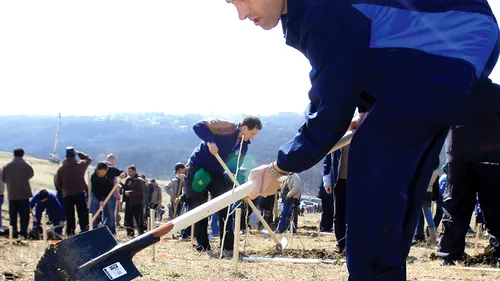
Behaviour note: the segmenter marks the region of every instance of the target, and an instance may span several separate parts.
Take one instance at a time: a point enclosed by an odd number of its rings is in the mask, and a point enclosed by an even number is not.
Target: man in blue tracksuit
[[[33,209],[34,207],[34,215],[36,219],[33,223],[33,228],[40,226],[42,214],[45,210],[47,214],[54,227],[54,232],[62,236],[62,232],[63,228],[59,225],[65,220],[64,211],[61,203],[58,199],[56,195],[51,192],[47,191],[46,189],[42,189],[35,194],[30,200],[30,208]]]
[[[449,127],[461,123],[470,88],[481,77],[487,77],[498,60],[498,25],[486,0],[457,1],[447,0],[426,1],[422,0],[319,0],[315,1],[299,0],[227,0],[236,6],[240,19],[249,19],[264,29],[272,29],[281,21],[287,44],[305,55],[315,72],[312,86],[308,94],[310,103],[305,113],[305,122],[295,137],[281,147],[274,162],[254,169],[248,177],[256,182],[253,196],[273,194],[279,185],[277,179],[306,170],[320,161],[349,128],[356,106],[368,96],[376,100],[360,126],[358,122],[353,122],[354,127],[359,126],[350,146],[347,194],[347,221],[346,252],[350,280],[406,280],[406,261],[427,186]]]
[[[233,185],[231,181],[225,174],[223,167],[214,156],[218,154],[227,165],[233,174],[236,172],[237,160],[241,144],[240,167],[242,164],[250,143],[250,140],[254,138],[262,128],[262,122],[256,117],[248,116],[238,124],[219,120],[203,121],[196,123],[193,127],[195,134],[201,139],[201,143],[194,149],[188,161],[188,166],[186,172],[186,197],[193,200],[193,209],[208,201],[208,191],[214,199],[230,189]],[[224,242],[222,238],[224,234],[224,220],[226,219],[227,209],[225,208],[218,212],[219,232],[221,248],[226,251],[232,251],[234,236],[232,230],[232,216],[229,217],[226,227],[226,233]],[[196,223],[194,232],[197,243],[196,248],[199,251],[211,250],[207,233],[208,219],[206,218]],[[209,182],[206,186],[200,187],[199,181]],[[205,176],[197,176],[200,174],[205,174]],[[206,178],[208,174],[210,179]]]

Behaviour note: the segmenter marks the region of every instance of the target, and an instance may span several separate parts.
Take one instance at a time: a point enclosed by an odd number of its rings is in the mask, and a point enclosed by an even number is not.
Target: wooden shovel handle
[[[102,205],[102,207],[101,205],[95,214],[94,214],[89,223],[90,224],[92,224],[98,216],[99,214],[103,209],[115,191],[120,185],[120,183],[117,183],[113,188],[105,199]]]
[[[175,199],[174,208],[174,213],[173,218],[175,218],[177,214],[177,210],[178,206],[177,198],[180,196],[180,192],[182,188],[183,180],[184,179],[180,179],[180,181],[179,186],[177,191],[177,195]]]

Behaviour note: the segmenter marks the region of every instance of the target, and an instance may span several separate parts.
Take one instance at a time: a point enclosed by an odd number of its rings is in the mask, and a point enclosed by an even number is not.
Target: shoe
[[[467,231],[468,234],[475,234],[476,232],[474,229],[469,226],[469,229]]]
[[[457,264],[452,260],[444,259],[443,262],[443,266],[453,266]]]
[[[211,251],[211,247],[210,245],[206,246],[198,245],[193,245],[198,252]]]
[[[345,252],[345,248],[343,247],[341,247],[338,245],[337,244],[335,252],[339,254],[343,254]]]
[[[233,258],[234,251],[232,250],[223,250],[222,257],[222,258],[231,259]]]
[[[219,238],[218,236],[214,236],[211,234],[209,234],[208,237],[209,241],[215,240]]]

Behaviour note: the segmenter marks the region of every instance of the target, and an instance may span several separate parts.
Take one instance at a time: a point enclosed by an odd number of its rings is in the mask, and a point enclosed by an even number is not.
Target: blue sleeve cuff
[[[323,178],[323,187],[327,186],[331,186],[331,177],[329,173],[328,175],[324,175]]]

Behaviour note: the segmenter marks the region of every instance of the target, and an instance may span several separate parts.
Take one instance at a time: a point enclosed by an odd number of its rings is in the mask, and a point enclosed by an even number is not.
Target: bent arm
[[[312,48],[308,53],[312,60],[313,67],[318,67],[312,86],[309,93],[310,103],[306,112],[306,121],[293,139],[281,146],[277,156],[277,165],[281,170],[298,173],[307,170],[320,161],[341,138],[348,129],[362,90],[361,86],[362,76],[362,65],[365,61],[366,54],[369,48],[371,23],[369,19],[356,9],[342,1],[334,1],[328,9],[320,23],[313,27],[309,35],[308,44]],[[331,46],[331,48],[321,48],[320,39]]]

